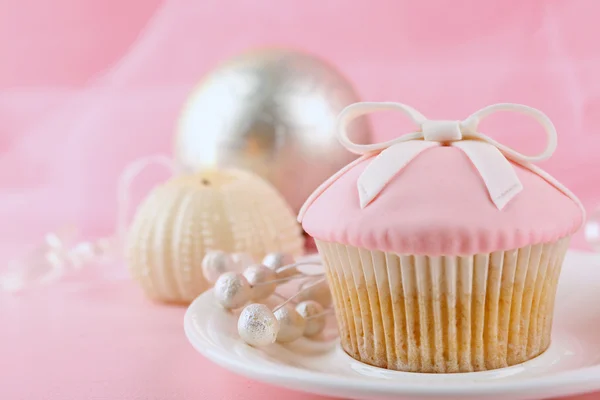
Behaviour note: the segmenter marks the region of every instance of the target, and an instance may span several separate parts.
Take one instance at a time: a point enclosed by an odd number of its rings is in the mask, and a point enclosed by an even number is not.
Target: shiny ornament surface
[[[317,186],[355,157],[337,142],[334,127],[337,114],[346,106],[359,100],[351,84],[337,70],[318,58],[299,52],[272,49],[250,52],[229,60],[210,73],[191,94],[181,114],[175,142],[175,158],[186,168],[194,170],[207,166],[232,166],[251,170],[268,180],[279,190],[294,210],[298,211],[303,202]],[[353,123],[351,135],[355,142],[369,143],[370,129],[365,119]]]
[[[270,252],[287,252],[297,256],[303,253],[303,238],[294,214],[279,193],[267,182],[251,172],[233,169],[205,170],[192,174],[178,176],[155,188],[139,207],[129,230],[126,247],[127,262],[132,276],[141,286],[149,297],[168,302],[188,303],[211,286],[202,273],[202,262],[206,253],[213,250],[219,250],[230,253],[247,253],[253,258],[259,260]]]

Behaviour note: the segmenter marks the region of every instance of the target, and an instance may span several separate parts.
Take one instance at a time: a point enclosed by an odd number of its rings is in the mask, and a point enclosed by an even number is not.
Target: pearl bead
[[[277,278],[276,273],[272,270],[261,264],[257,264],[246,268],[243,273],[244,276],[247,280],[252,288],[252,292],[251,295],[253,300],[257,301],[266,299],[273,294],[277,286],[278,285],[274,282]]]
[[[331,292],[328,285],[326,280],[303,291],[299,294],[297,298],[298,302],[309,300],[314,300],[321,304],[324,308],[328,308],[332,304],[332,299]],[[304,286],[307,287],[311,285],[311,283],[308,283]]]
[[[204,257],[202,263],[202,271],[204,276],[206,280],[212,284],[216,282],[220,275],[226,272],[232,271],[234,268],[234,263],[230,256],[226,253],[222,251],[209,251]]]
[[[305,319],[289,304],[277,310],[274,314],[279,322],[279,331],[277,335],[277,341],[283,343],[291,342],[299,338],[303,335],[306,323]]]
[[[279,328],[279,323],[270,309],[265,304],[251,304],[244,308],[238,320],[238,332],[240,336],[247,344],[258,347],[268,345],[275,342]]]
[[[296,310],[306,321],[305,329],[303,334],[308,337],[316,336],[324,330],[326,322],[326,316],[324,313],[324,309],[320,303],[312,300],[300,302],[296,307]]]
[[[235,309],[239,308],[249,301],[251,297],[252,291],[250,284],[244,276],[238,273],[232,272],[226,272],[219,277],[215,283],[214,288],[214,294],[217,301],[226,309]]]
[[[239,253],[235,253],[231,254],[231,259],[232,259],[237,271],[242,271],[247,267],[255,263],[254,258],[250,255],[251,254],[238,252]]]
[[[264,265],[275,271],[277,271],[283,267],[287,265],[293,264],[295,262],[294,258],[290,254],[284,253],[276,253],[270,253],[265,256],[262,262]],[[277,274],[277,279],[282,279],[290,277],[298,273],[296,266],[291,268],[287,268]]]

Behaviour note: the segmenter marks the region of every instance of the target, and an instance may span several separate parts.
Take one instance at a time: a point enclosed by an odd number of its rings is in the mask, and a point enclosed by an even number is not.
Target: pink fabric
[[[57,286],[14,298],[0,295],[0,316],[3,322],[0,347],[2,358],[0,376],[0,398],[8,400],[145,400],[149,399],[166,400],[218,400],[284,398],[290,400],[323,399],[316,396],[296,393],[251,381],[222,369],[200,356],[186,340],[182,327],[184,308],[154,304],[144,299],[139,291],[128,281],[115,282],[61,283]]]
[[[461,116],[492,102],[507,101],[529,104],[548,113],[559,130],[559,151],[543,167],[577,193],[588,207],[599,202],[600,97],[597,4],[594,0],[525,2],[518,0],[487,2],[464,0],[450,2],[402,1],[261,2],[225,0],[58,0],[52,1],[12,0],[0,2],[0,17],[0,232],[2,259],[14,255],[27,244],[39,241],[43,233],[69,223],[80,227],[86,238],[114,231],[116,178],[125,165],[136,158],[155,153],[170,153],[177,116],[183,101],[203,74],[226,57],[255,46],[280,45],[311,51],[338,66],[356,85],[364,100],[389,99],[409,103],[433,118]],[[293,394],[234,376],[200,358],[185,341],[181,329],[182,309],[157,306],[145,302],[131,284],[107,278],[88,278],[11,298],[0,297],[0,377],[0,398],[36,400],[151,398],[174,400],[193,398],[220,399],[278,397],[309,399],[315,396]],[[501,132],[490,120],[488,134],[523,151],[535,149],[540,136],[523,134],[536,130],[519,120]],[[403,126],[384,117],[373,120],[378,141],[391,137]],[[151,170],[137,187],[137,199],[154,183],[165,176]],[[123,265],[115,265],[110,271],[122,271]]]

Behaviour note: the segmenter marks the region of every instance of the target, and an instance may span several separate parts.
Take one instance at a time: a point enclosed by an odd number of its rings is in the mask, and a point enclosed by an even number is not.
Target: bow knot
[[[462,140],[463,136],[462,129],[460,121],[430,120],[428,120],[422,123],[421,128],[424,140],[428,141],[443,142],[450,142]]]
[[[411,107],[400,103],[356,103],[345,108],[338,117],[339,138],[341,143],[351,151],[360,154],[380,152],[377,156],[366,168],[358,180],[358,189],[361,207],[365,207],[380,193],[390,180],[418,155],[427,149],[442,144],[460,148],[472,162],[482,179],[494,204],[501,209],[522,190],[522,186],[509,160],[522,164],[549,158],[556,147],[556,131],[550,119],[539,110],[523,105],[508,103],[491,105],[476,112],[462,121],[429,120],[419,112]],[[509,111],[516,112],[532,117],[544,127],[548,138],[546,147],[543,152],[537,155],[529,156],[520,153],[479,132],[477,128],[482,119],[498,111]],[[361,115],[381,110],[397,110],[402,112],[422,129],[386,142],[368,145],[355,144],[348,138],[346,127],[351,120]]]

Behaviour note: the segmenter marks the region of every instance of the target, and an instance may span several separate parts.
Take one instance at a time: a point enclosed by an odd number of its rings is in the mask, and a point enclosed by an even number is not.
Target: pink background
[[[255,46],[280,45],[309,51],[330,60],[354,83],[364,100],[400,100],[438,118],[461,118],[489,103],[503,101],[520,102],[545,110],[559,129],[559,151],[542,166],[577,193],[588,207],[600,202],[600,134],[596,129],[600,120],[600,67],[598,3],[594,1],[363,1],[325,0],[320,1],[168,0],[5,0],[0,3],[0,217],[0,235],[3,260],[27,244],[39,241],[42,234],[68,223],[78,225],[86,237],[111,233],[114,229],[116,178],[125,165],[137,157],[158,153],[170,153],[175,123],[181,106],[194,84],[219,61]],[[253,399],[266,395],[307,400],[315,396],[291,393],[238,377],[211,365],[192,350],[183,336],[181,321],[184,309],[150,305],[126,279],[116,278],[108,279],[73,279],[48,288],[0,298],[0,383],[0,398],[5,399]],[[490,125],[490,134],[525,151],[539,148],[542,132],[508,119],[500,130]],[[399,133],[390,120],[375,120],[377,139],[383,139]],[[113,267],[121,278],[122,264]],[[584,246],[580,236],[574,246]]]

